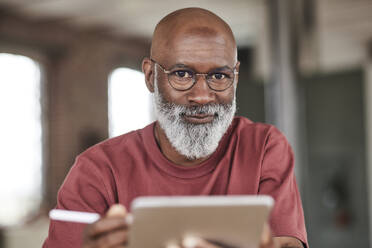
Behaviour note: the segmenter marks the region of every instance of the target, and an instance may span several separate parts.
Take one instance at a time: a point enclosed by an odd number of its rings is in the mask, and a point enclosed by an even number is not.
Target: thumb
[[[127,215],[127,211],[124,205],[118,204],[113,204],[109,209],[106,214],[107,217],[125,217]]]
[[[182,243],[182,247],[185,248],[217,248],[221,246],[218,246],[218,247],[214,245],[209,242],[205,241],[205,240],[195,236],[187,236],[183,238]],[[224,245],[223,247],[225,247]]]
[[[261,239],[261,244],[266,245],[269,243],[270,243],[271,239],[271,231],[267,223],[265,223],[263,229]]]
[[[261,239],[260,248],[270,248],[277,247],[277,246],[274,239],[273,238],[269,225],[266,223],[265,223],[262,234]]]

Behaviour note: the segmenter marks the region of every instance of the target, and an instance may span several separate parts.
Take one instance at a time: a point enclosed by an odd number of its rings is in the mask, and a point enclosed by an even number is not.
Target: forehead
[[[177,63],[181,63],[193,67],[197,67],[201,70],[205,70],[210,69],[210,67],[234,66],[236,62],[236,50],[233,42],[232,42],[224,35],[210,28],[199,27],[188,30],[185,30],[169,37],[168,36],[162,58],[166,65],[171,66]]]

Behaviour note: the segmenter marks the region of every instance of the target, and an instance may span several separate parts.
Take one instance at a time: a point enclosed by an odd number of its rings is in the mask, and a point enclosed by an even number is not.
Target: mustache
[[[183,117],[187,115],[212,115],[218,119],[223,118],[222,115],[232,109],[235,102],[235,96],[230,102],[224,103],[217,103],[197,104],[193,103],[189,105],[181,104],[174,103],[169,101],[164,98],[160,92],[157,92],[158,96],[155,98],[159,105],[159,111],[169,117],[174,116],[171,118],[179,117]]]
[[[175,110],[176,113],[181,116],[190,115],[213,115],[217,116],[222,112],[228,110],[232,107],[232,103],[214,103],[199,105],[181,105],[168,102],[163,102],[163,105],[164,109],[168,109],[168,111]]]
[[[182,111],[179,113],[182,115],[199,115],[197,114],[204,115],[213,115],[218,116],[219,112],[221,112],[221,108],[224,109],[228,109],[231,104],[206,104],[204,105],[183,106],[182,108]]]

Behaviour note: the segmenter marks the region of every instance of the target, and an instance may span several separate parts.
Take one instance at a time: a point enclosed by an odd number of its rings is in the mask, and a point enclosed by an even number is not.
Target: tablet
[[[269,213],[275,201],[269,196],[184,196],[180,197],[141,197],[134,200],[131,205],[131,211],[133,215],[133,222],[129,232],[129,248],[164,248],[170,244],[179,242],[184,237],[190,235],[228,245],[228,247],[251,248],[258,247],[260,241],[264,223],[268,220]]]

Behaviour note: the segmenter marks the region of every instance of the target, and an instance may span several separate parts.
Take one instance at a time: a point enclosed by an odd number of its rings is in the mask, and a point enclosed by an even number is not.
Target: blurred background
[[[146,125],[154,120],[151,96],[147,91],[140,68],[142,58],[148,55],[152,32],[157,22],[168,13],[182,7],[202,7],[215,12],[230,24],[238,42],[241,65],[237,95],[238,113],[255,121],[275,124],[286,134],[296,153],[296,174],[302,197],[310,246],[314,248],[329,247],[371,247],[372,199],[372,0],[203,0],[199,1],[91,0],[0,0],[0,169],[0,247],[40,247],[47,234],[48,224],[47,212],[55,205],[57,192],[76,156],[90,146],[105,139]]]

